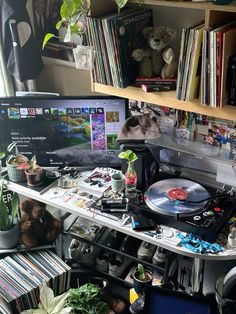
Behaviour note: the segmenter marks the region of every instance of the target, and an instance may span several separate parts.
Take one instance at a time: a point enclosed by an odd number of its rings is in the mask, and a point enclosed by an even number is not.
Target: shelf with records
[[[215,5],[209,2],[164,1],[144,0],[141,8],[137,6],[138,10],[131,9],[128,13],[124,11],[119,15],[111,14],[107,14],[95,16],[88,19],[89,23],[90,44],[94,46],[97,53],[97,59],[93,73],[93,79],[92,90],[100,93],[113,95],[173,108],[205,115],[222,119],[226,119],[236,121],[236,112],[235,107],[228,105],[228,101],[223,92],[219,100],[220,90],[215,93],[215,97],[210,103],[203,98],[203,92],[207,90],[203,83],[202,75],[195,79],[195,75],[199,73],[199,68],[204,68],[200,63],[204,63],[202,48],[203,33],[209,28],[214,29],[236,18],[236,5],[234,2],[229,5]],[[143,89],[135,86],[135,80],[129,77],[130,73],[134,74],[138,71],[133,69],[133,64],[129,56],[125,57],[126,52],[130,56],[130,36],[134,36],[134,32],[126,26],[126,22],[134,21],[131,28],[135,29],[141,11],[144,17],[152,7],[154,15],[157,11],[156,6],[164,6],[168,14],[168,7],[176,8],[176,14],[182,14],[182,8],[197,12],[202,11],[204,20],[199,28],[193,31],[195,38],[192,42],[192,46],[193,51],[192,58],[187,62],[188,66],[181,72],[186,76],[185,79],[186,90],[182,90],[182,86],[179,86],[180,75],[178,72],[177,85],[177,93],[173,90],[174,86],[163,88],[163,85],[157,88],[147,83]],[[225,72],[228,56],[225,55],[225,60],[222,65],[222,72],[226,78]],[[125,35],[121,38],[119,33],[121,29],[123,24]],[[152,17],[142,26],[152,25]],[[182,97],[178,95],[179,89],[185,95]],[[177,37],[181,39],[181,28]],[[229,104],[234,105],[234,101],[231,98]],[[98,35],[94,36],[99,28],[101,30]],[[137,5],[139,1],[130,1]],[[191,25],[186,25],[187,29],[191,29]],[[223,84],[225,89],[226,82],[224,78]],[[205,69],[209,68],[205,62]],[[233,48],[232,47],[230,54],[233,54]],[[218,50],[215,45],[214,51]],[[177,46],[181,46],[180,41]],[[186,55],[182,51],[182,56]],[[187,39],[187,45],[190,45]],[[175,55],[179,55],[180,51]],[[213,74],[208,73],[209,76]]]

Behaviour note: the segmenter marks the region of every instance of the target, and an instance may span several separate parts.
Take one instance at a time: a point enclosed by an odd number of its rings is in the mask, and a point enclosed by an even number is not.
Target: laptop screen
[[[213,314],[212,308],[210,303],[204,298],[188,295],[181,292],[164,289],[162,288],[149,286],[146,290],[145,297],[145,309],[144,313],[149,314],[193,314]]]

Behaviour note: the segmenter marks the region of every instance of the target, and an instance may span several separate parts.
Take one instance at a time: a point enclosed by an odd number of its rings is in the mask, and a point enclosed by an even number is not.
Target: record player
[[[236,215],[236,201],[235,190],[236,184],[235,155],[228,151],[221,148],[180,139],[172,138],[158,134],[152,134],[146,141],[151,151],[153,147],[159,146],[160,150],[160,161],[168,163],[170,168],[178,169],[177,174],[168,172],[162,172],[160,180],[153,184],[145,191],[138,194],[136,198],[132,200],[130,205],[133,211],[142,212],[156,220],[157,223],[167,225],[188,233],[192,233],[210,242],[214,242],[220,231],[234,214]],[[222,171],[222,165],[226,170],[226,174],[230,167],[230,178],[227,177],[226,182],[218,174],[219,170],[224,173],[224,168]],[[233,186],[229,185],[231,182]]]

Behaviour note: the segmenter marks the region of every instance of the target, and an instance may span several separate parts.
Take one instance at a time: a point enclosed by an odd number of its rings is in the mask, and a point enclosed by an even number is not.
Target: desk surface
[[[102,225],[132,236],[151,243],[164,248],[175,253],[195,258],[198,258],[208,260],[231,260],[236,259],[236,249],[225,249],[221,252],[217,254],[198,254],[190,251],[183,247],[177,246],[180,241],[175,235],[178,230],[168,227],[161,225],[162,230],[171,231],[172,237],[164,236],[160,239],[153,237],[148,235],[143,232],[138,232],[131,229],[130,225],[126,226],[121,225],[117,220],[110,218],[102,216],[94,210],[86,208],[81,208],[77,206],[72,203],[65,201],[65,194],[71,191],[68,189],[57,189],[57,194],[51,192],[57,187],[57,183],[47,191],[41,195],[37,192],[31,189],[15,183],[9,182],[8,187],[10,190],[14,191],[23,196],[35,199],[46,204],[66,212],[69,212],[98,223]]]

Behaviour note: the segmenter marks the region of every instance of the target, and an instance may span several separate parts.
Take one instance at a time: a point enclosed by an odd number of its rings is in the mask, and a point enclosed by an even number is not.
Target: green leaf
[[[4,152],[0,152],[0,159],[1,159],[5,157],[5,153]]]
[[[128,150],[124,151],[120,153],[119,153],[118,157],[122,159],[127,159],[129,163],[130,162],[133,162],[138,159],[137,155],[132,151],[131,150]]]
[[[119,10],[125,6],[128,1],[129,0],[115,0],[116,3]]]
[[[57,30],[59,30],[63,22],[63,20],[61,20],[57,22],[55,27],[56,27]]]
[[[14,219],[17,215],[19,211],[20,203],[19,197],[17,193],[14,193],[13,196],[11,204],[12,208],[12,217],[13,221]]]
[[[55,35],[51,33],[47,33],[44,38],[42,45],[42,51],[44,49],[47,43],[51,38],[56,37]]]
[[[13,142],[8,145],[7,149],[8,153],[11,153],[14,148],[16,148],[16,144],[17,146],[18,140],[17,142]]]
[[[62,4],[60,9],[60,13],[61,17],[66,19],[66,18],[71,16],[73,13],[73,1],[71,0],[64,0]]]
[[[0,230],[3,231],[8,230],[8,227],[10,223],[9,218],[8,212],[8,208],[6,204],[4,203],[3,199],[4,181],[5,180],[1,180],[0,185]]]

